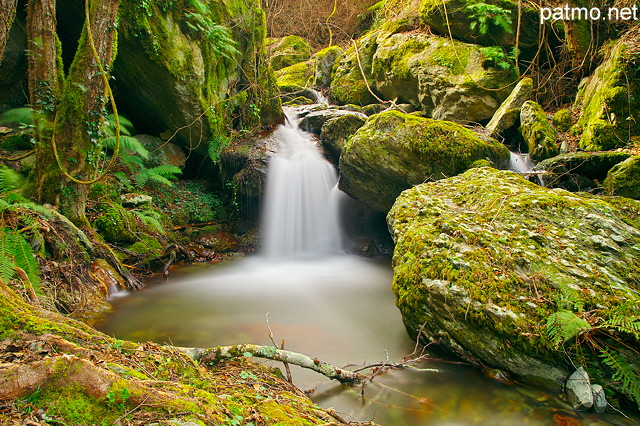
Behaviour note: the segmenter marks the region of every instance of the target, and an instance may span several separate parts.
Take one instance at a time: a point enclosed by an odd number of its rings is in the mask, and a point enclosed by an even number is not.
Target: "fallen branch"
[[[273,360],[295,365],[315,371],[331,379],[337,380],[344,384],[356,385],[361,383],[368,378],[360,373],[342,369],[306,355],[286,350],[278,349],[272,346],[265,346],[250,344],[226,346],[206,349],[198,348],[175,348],[190,357],[196,361],[204,363],[211,363],[219,361],[223,359],[234,358],[241,356],[251,356]]]

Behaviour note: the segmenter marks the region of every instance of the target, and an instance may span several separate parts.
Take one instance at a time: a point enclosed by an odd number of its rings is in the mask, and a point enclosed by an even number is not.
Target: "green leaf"
[[[590,329],[591,325],[586,321],[576,315],[572,311],[561,310],[550,315],[547,320],[547,333],[554,344],[558,345],[566,342],[578,336],[582,332]]]

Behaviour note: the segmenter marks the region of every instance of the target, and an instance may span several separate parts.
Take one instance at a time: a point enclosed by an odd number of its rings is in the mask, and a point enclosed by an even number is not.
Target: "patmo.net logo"
[[[542,7],[540,10],[540,18],[542,23],[549,21],[574,21],[585,20],[598,21],[602,20],[613,21],[623,21],[640,20],[639,7],[635,5],[628,7],[607,7],[603,8],[593,7],[589,8],[585,7],[573,7],[566,5],[559,7]]]

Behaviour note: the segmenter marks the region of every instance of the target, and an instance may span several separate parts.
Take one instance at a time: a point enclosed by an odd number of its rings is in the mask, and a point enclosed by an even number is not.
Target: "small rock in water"
[[[596,413],[601,414],[605,412],[607,405],[606,396],[604,390],[602,386],[595,383],[592,387],[592,391],[593,395],[594,403],[593,407]]]
[[[566,391],[570,404],[577,410],[586,410],[592,407],[594,403],[594,397],[588,374],[583,367],[579,367],[568,379],[566,385]]]

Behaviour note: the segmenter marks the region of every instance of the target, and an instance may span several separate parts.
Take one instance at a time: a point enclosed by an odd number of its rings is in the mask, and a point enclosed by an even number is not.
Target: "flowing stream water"
[[[332,166],[322,158],[309,136],[298,130],[294,123],[279,130],[279,152],[271,159],[263,222],[263,248],[259,255],[213,265],[196,265],[177,269],[165,283],[160,277],[150,279],[146,290],[113,299],[114,311],[99,328],[121,339],[205,347],[247,343],[270,344],[269,327],[278,343],[284,338],[286,349],[303,353],[338,366],[376,363],[397,362],[414,351],[415,346],[406,333],[391,290],[392,271],[389,259],[364,259],[341,253],[336,196],[336,174]],[[445,361],[429,360],[417,365],[425,371],[399,369],[377,376],[365,389],[344,387],[310,371],[292,367],[294,381],[301,389],[313,389],[312,399],[325,408],[333,407],[346,418],[362,421],[372,420],[382,425],[546,425],[567,424],[568,419],[580,419],[584,423],[628,424],[620,416],[577,414],[554,394],[524,386],[510,386],[485,377],[476,368]]]

